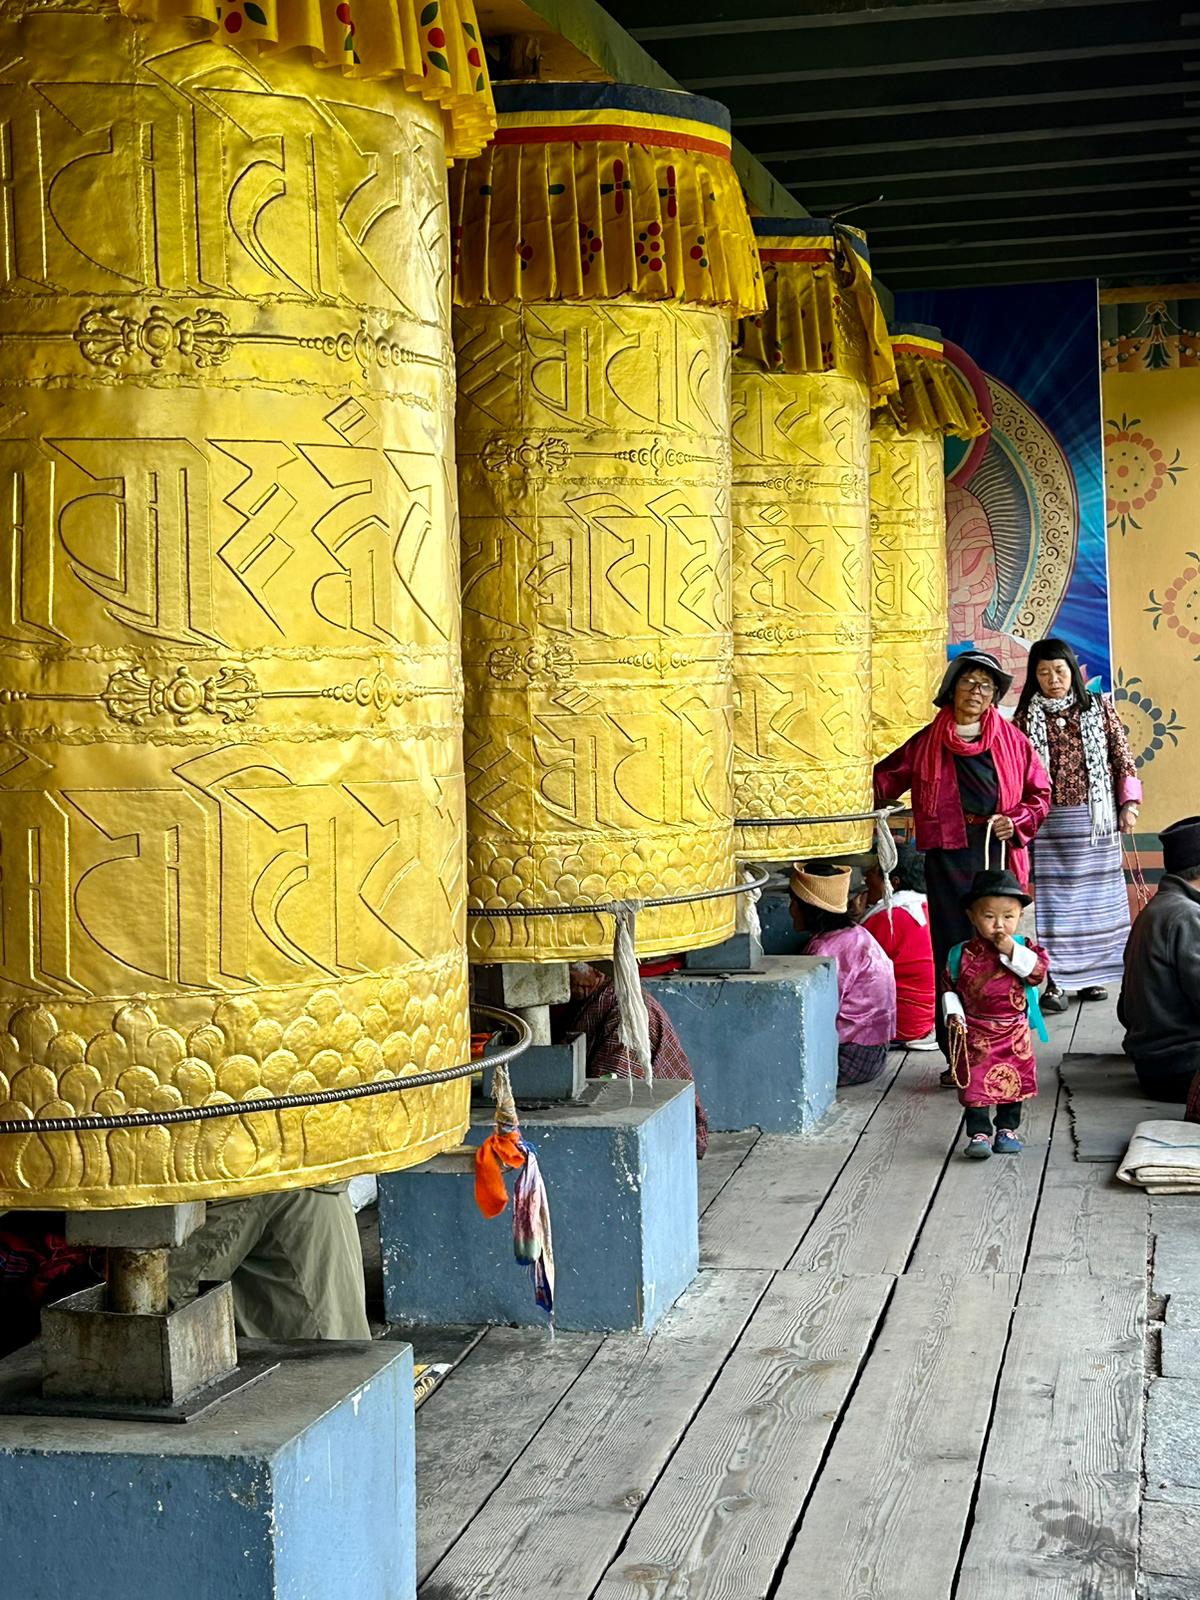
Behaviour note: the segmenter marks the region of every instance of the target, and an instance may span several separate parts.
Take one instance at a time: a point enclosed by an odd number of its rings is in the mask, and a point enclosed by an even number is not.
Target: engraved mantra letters
[[[127,1113],[349,1086],[467,1059],[465,888],[457,542],[445,284],[448,260],[441,112],[396,88],[237,54],[171,27],[142,30],[104,10],[40,8],[4,24],[0,103],[0,1012],[0,1116]],[[460,1139],[468,1095],[465,1083],[300,1112],[253,1112],[198,1126],[0,1139],[0,1204],[115,1205],[245,1194],[417,1162]]]
[[[470,894],[479,906],[586,904],[728,886],[733,880],[729,817],[730,692],[727,377],[728,337],[724,315],[713,309],[621,301],[477,308],[454,312],[459,371],[458,449],[463,510],[463,596]],[[612,923],[585,916],[471,919],[473,946],[493,959],[607,952]],[[646,952],[714,942],[733,930],[733,901],[719,900],[643,913],[638,946]]]
[[[942,674],[948,628],[944,467],[942,436],[917,430],[902,433],[883,411],[873,419],[871,446],[871,501],[873,734],[875,759],[888,755],[928,721],[930,704]]]
[[[870,697],[869,581],[866,494],[868,411],[865,383],[849,373],[767,374],[743,357],[735,357],[733,378],[734,664],[736,702],[734,768],[736,814],[740,817],[824,816],[865,810],[871,805],[868,722]],[[866,848],[870,823],[740,829],[741,849],[758,857],[823,856]]]

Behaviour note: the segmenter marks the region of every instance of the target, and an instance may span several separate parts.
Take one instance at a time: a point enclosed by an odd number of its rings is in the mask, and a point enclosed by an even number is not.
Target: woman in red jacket
[[[1050,781],[1029,739],[1000,715],[997,707],[1013,681],[992,654],[971,649],[951,661],[933,703],[940,709],[933,721],[875,767],[875,801],[878,806],[898,800],[910,790],[917,849],[923,852],[935,970],[940,984],[951,947],[974,936],[960,903],[984,865],[984,845],[989,821],[994,838],[1008,842],[1010,868],[1024,889],[1029,881],[1028,846],[1050,809]],[[936,1021],[938,1041],[945,1053],[948,1047],[940,1004]]]

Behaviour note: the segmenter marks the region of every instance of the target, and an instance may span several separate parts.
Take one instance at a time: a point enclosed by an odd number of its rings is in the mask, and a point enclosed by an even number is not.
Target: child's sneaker
[[[965,1152],[967,1159],[982,1160],[991,1156],[993,1147],[992,1142],[988,1135],[984,1133],[976,1133],[969,1138]]]
[[[1016,1133],[1009,1129],[998,1129],[995,1135],[993,1143],[993,1151],[998,1154],[1019,1154],[1022,1149],[1022,1144]]]

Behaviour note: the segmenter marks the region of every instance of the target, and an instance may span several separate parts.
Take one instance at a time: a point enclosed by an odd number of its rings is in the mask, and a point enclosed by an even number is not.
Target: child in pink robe
[[[982,871],[961,903],[976,936],[951,950],[944,976],[943,1005],[951,1044],[951,1064],[965,1116],[968,1158],[1020,1153],[1019,1128],[1022,1102],[1037,1094],[1036,1062],[1030,1028],[1031,1015],[1042,1030],[1036,990],[1048,970],[1048,955],[1039,945],[1026,942],[1016,934],[1021,912],[1030,899],[1009,871]]]

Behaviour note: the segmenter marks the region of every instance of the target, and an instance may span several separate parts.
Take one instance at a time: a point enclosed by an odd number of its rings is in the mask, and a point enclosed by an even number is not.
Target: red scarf
[[[949,776],[954,782],[951,764],[953,756],[972,756],[987,752],[991,754],[997,775],[999,810],[1005,812],[1020,801],[1024,790],[1026,762],[1023,748],[1028,741],[991,706],[982,715],[980,737],[975,741],[959,737],[952,707],[944,707],[938,713],[919,742],[914,761],[914,771],[923,791],[920,803],[922,810],[937,815],[942,777]]]

